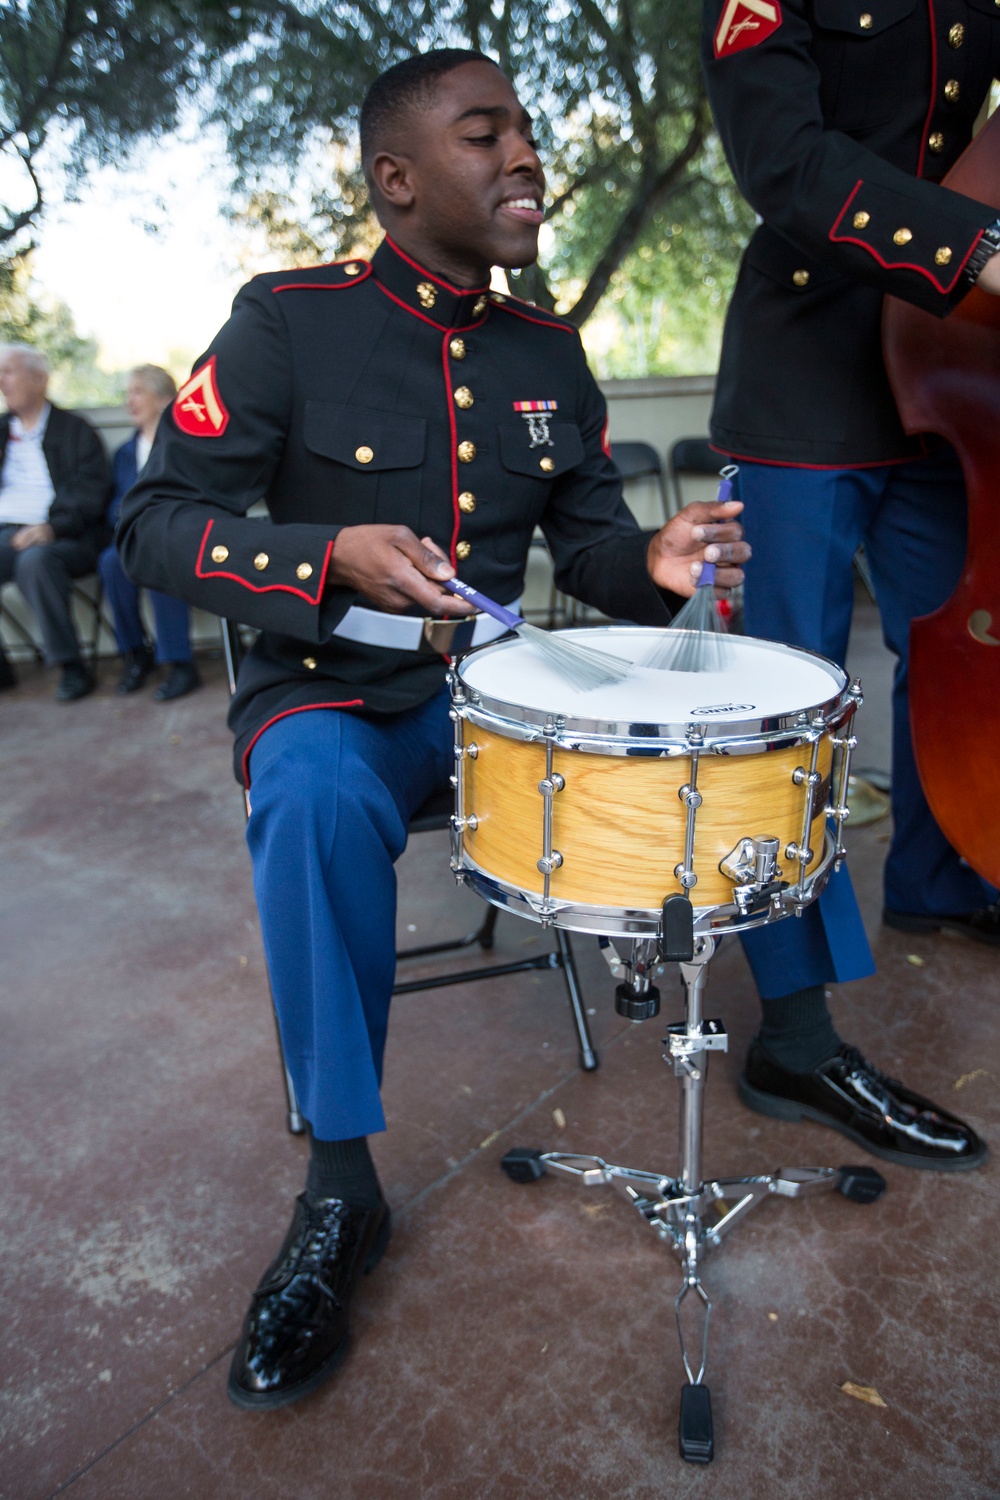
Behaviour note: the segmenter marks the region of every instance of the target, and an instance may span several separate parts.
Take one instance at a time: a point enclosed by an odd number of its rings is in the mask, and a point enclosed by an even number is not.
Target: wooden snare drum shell
[[[551,876],[550,893],[557,900],[626,908],[655,908],[681,888],[673,870],[683,860],[686,811],[677,791],[691,778],[690,757],[657,758],[608,756],[555,747],[553,770],[565,778],[565,787],[553,797],[553,848],[563,855],[563,864]],[[762,742],[760,753],[700,755],[697,786],[704,800],[697,813],[693,867],[699,881],[690,894],[696,907],[731,905],[734,885],[717,867],[743,837],[777,836],[784,879],[797,880],[799,867],[784,857],[785,846],[801,839],[806,789],[792,780],[797,767],[810,767],[810,746],[769,749]],[[464,814],[478,821],[463,837],[470,858],[487,874],[520,890],[541,894],[542,882],[536,863],[542,852],[543,799],[537,785],[545,774],[545,745],[509,738],[467,722],[463,724],[464,743],[478,746],[477,755],[464,761]],[[812,826],[813,867],[823,852],[824,812],[833,751],[829,734],[819,746],[818,769],[823,779]]]

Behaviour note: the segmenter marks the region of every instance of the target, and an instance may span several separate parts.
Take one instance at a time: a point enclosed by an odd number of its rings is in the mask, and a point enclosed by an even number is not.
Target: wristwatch
[[[966,280],[974,285],[988,262],[995,254],[1000,253],[1000,217],[984,229],[965,267],[964,273]]]

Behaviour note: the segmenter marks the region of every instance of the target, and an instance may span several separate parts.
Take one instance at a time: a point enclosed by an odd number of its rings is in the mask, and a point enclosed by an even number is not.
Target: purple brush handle
[[[732,478],[724,473],[720,480],[717,495],[717,503],[725,503],[732,499]],[[715,585],[716,566],[714,563],[705,562],[698,581],[698,587]]]
[[[443,586],[455,595],[464,599],[510,628],[515,630],[525,623],[524,619],[468,585],[461,582],[457,579],[443,580]]]
[[[716,564],[708,562],[704,562],[702,567],[702,571],[698,579],[697,587],[714,586],[715,582],[716,568]]]

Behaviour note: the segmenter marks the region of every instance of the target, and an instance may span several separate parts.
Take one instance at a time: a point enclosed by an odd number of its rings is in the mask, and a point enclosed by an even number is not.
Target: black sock
[[[381,1200],[381,1190],[366,1136],[338,1141],[326,1141],[315,1138],[311,1126],[307,1125],[311,1150],[306,1182],[306,1192],[311,1199],[332,1197],[341,1199],[359,1208],[375,1208]]]
[[[762,1023],[759,1035],[760,1045],[772,1060],[791,1072],[804,1073],[811,1071],[834,1055],[843,1043],[835,1029],[827,1006],[824,985],[815,985],[776,999],[762,1000]]]

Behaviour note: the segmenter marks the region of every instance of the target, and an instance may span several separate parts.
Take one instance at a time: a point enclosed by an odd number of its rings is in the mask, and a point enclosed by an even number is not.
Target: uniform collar
[[[375,280],[390,297],[409,312],[443,331],[470,326],[482,320],[489,309],[489,287],[457,288],[427,270],[407,255],[387,236],[372,257],[372,268]]]

